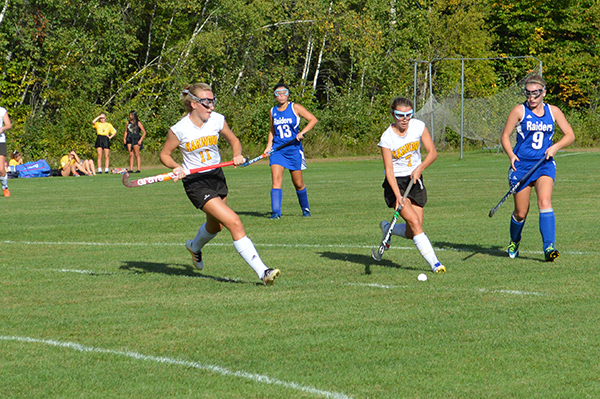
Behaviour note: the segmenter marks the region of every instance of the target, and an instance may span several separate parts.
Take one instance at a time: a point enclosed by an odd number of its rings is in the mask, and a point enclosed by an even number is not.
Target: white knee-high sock
[[[413,237],[413,241],[423,257],[431,267],[433,269],[438,260],[435,253],[433,248],[427,236],[423,233],[417,235]]]
[[[214,234],[210,233],[206,230],[206,222],[200,228],[196,236],[192,242],[192,248],[194,251],[198,251],[202,249],[204,245],[217,236],[218,233]]]
[[[1,177],[0,176],[0,181],[2,189],[4,189],[8,188],[8,183],[7,185],[8,180],[8,176],[6,175]]]
[[[268,269],[266,265],[262,262],[251,240],[246,236],[238,240],[233,242],[234,246],[240,255],[252,268],[256,273],[260,279],[262,279],[266,270]]]

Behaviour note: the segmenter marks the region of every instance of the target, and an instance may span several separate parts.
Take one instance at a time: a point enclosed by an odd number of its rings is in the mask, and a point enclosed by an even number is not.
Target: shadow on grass
[[[271,212],[266,212],[246,211],[236,211],[237,214],[240,215],[256,217],[264,218],[268,218],[271,214]]]
[[[118,269],[127,270],[137,274],[152,273],[164,274],[171,276],[181,276],[207,279],[228,283],[251,284],[255,284],[245,281],[213,276],[205,274],[200,274],[200,272],[188,265],[172,265],[164,263],[143,262],[131,261],[127,261]],[[262,285],[260,282],[256,284]]]
[[[506,247],[496,246],[487,246],[489,247],[473,244],[461,244],[436,241],[431,244],[436,248],[440,248],[453,251],[468,253],[462,260],[465,261],[478,254],[483,254],[503,258],[508,258]],[[526,256],[520,253],[518,257],[519,259],[523,259],[536,261],[545,262],[543,258]]]
[[[371,274],[371,266],[375,265],[377,266],[408,270],[420,270],[420,268],[400,265],[388,259],[383,259],[379,262],[374,260],[370,254],[362,255],[364,254],[354,254],[330,252],[319,252],[318,254],[322,257],[334,260],[354,263],[365,267],[365,274]]]

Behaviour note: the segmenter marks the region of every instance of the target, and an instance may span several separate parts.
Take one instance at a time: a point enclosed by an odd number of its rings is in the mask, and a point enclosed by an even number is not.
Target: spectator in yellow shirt
[[[92,160],[87,160],[81,161],[81,160],[74,150],[71,150],[68,155],[63,156],[60,161],[61,167],[59,170],[60,174],[64,177],[73,175],[74,176],[79,176],[78,170],[87,175],[90,176],[94,175],[94,164]]]
[[[20,152],[16,150],[11,154],[11,160],[10,158],[9,165],[10,171],[15,171],[16,166],[24,164],[23,163],[22,156]]]
[[[106,122],[106,115],[102,113],[93,120],[93,126],[97,132],[97,139],[95,145],[97,150],[98,158],[97,164],[98,168],[98,173],[102,173],[101,162],[102,154],[104,154],[105,162],[105,168],[104,173],[109,173],[109,162],[110,140],[117,132],[115,128],[110,123]]]

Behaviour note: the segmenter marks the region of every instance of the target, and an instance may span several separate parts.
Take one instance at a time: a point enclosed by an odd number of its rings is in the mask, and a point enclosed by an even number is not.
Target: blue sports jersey
[[[292,140],[296,141],[296,143],[273,153],[270,158],[270,164],[278,164],[290,170],[301,170],[306,168],[306,163],[304,157],[302,143],[296,140],[300,125],[301,119],[296,113],[293,108],[293,103],[291,101],[284,111],[279,111],[278,106],[274,106],[271,110],[273,122],[274,131],[272,148],[276,148]]]
[[[545,155],[546,151],[553,143],[553,136],[555,129],[554,117],[548,104],[543,104],[544,108],[544,115],[540,117],[534,114],[524,102],[524,116],[517,126],[517,142],[514,148],[515,155],[522,161],[536,161],[540,159]]]

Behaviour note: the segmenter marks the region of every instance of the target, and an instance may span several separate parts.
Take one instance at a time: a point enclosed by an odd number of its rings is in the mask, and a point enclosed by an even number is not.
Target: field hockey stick
[[[492,218],[493,216],[499,208],[511,194],[515,194],[521,185],[530,178],[533,173],[537,170],[546,159],[545,155],[544,157],[537,162],[518,182],[514,184],[511,188],[500,201],[496,206],[491,209],[489,213],[489,217]]]
[[[122,178],[122,183],[127,187],[137,187],[146,185],[158,182],[166,181],[174,179],[176,176],[173,172],[165,173],[135,180],[129,182],[130,173],[126,171]],[[215,169],[234,165],[234,160],[226,162],[208,166],[192,169],[188,171],[185,176],[196,173],[203,171]]]
[[[241,167],[245,167],[250,165],[258,161],[268,157],[275,152],[293,144],[298,139],[293,139],[281,145],[276,148],[272,149],[266,153],[264,153],[250,160],[248,160],[239,166]]]
[[[387,231],[378,249],[377,250],[373,249],[372,252],[372,256],[374,260],[379,261],[381,260],[385,249],[389,246],[389,242],[391,238],[392,232],[398,218],[403,207],[402,202],[396,210],[390,223]],[[411,178],[410,182],[403,196],[403,203],[407,198],[409,193],[413,185],[413,179]]]

